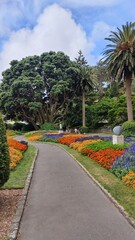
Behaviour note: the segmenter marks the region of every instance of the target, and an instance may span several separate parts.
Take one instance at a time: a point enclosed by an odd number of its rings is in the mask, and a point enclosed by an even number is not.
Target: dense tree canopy
[[[60,121],[67,113],[72,104],[72,100],[81,93],[76,90],[78,89],[77,85],[80,78],[82,79],[82,73],[80,70],[79,65],[75,62],[70,60],[68,56],[61,52],[54,52],[50,51],[49,53],[44,53],[40,56],[26,57],[20,61],[14,60],[10,63],[11,67],[4,72],[2,82],[0,88],[0,108],[4,114],[7,119],[11,119],[24,120],[30,123],[32,123],[35,128],[37,128],[37,124],[41,125],[46,122],[56,122]]]
[[[44,53],[40,56],[27,57],[19,61],[14,60],[10,63],[11,67],[4,72],[2,82],[0,88],[0,107],[3,112],[7,118],[15,119],[24,120],[33,124],[36,129],[36,123],[42,124],[46,121],[53,122],[59,119],[66,110],[70,102],[73,98],[75,94],[73,87],[74,84],[73,81],[74,78],[71,73],[71,72],[67,70],[75,64],[70,60],[68,56],[61,52],[56,53],[54,52],[50,52],[48,53]]]

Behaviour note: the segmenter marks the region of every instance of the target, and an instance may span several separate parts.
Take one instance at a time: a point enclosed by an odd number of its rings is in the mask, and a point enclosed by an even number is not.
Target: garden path
[[[123,216],[113,204],[99,188],[88,176],[73,159],[73,158],[62,149],[55,145],[38,143],[33,143],[39,148],[39,154],[37,158],[30,188],[28,195],[27,201],[23,215],[20,228],[20,239],[23,240],[115,240],[135,240],[135,231]]]

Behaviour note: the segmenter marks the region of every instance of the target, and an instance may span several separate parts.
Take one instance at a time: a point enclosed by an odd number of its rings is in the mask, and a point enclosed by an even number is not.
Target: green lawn
[[[29,146],[26,152],[24,153],[23,158],[20,162],[16,167],[15,170],[13,170],[11,171],[9,179],[2,188],[14,189],[17,188],[24,188],[26,179],[33,161],[34,157],[36,153],[36,148],[34,146],[30,145]]]
[[[97,163],[93,160],[92,160],[88,157],[81,154],[77,151],[68,147],[69,146],[63,145],[59,145],[61,146],[68,152],[74,156],[78,162],[80,162],[96,180],[107,190],[120,205],[124,207],[124,209],[128,212],[129,216],[133,217],[135,220],[135,189],[134,189],[123,184],[123,182],[114,175],[104,168],[102,167]]]

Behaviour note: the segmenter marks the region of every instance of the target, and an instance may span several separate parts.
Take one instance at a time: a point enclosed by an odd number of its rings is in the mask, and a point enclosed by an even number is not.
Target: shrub
[[[85,126],[86,127],[80,127],[80,132],[83,133],[88,133],[89,132],[89,128]]]
[[[6,132],[5,125],[3,121],[2,114],[0,114],[0,187],[8,180],[10,171],[9,168],[10,160],[8,148],[6,136]]]
[[[130,136],[135,135],[135,121],[127,121],[123,123],[122,128],[122,134],[126,137]]]
[[[53,123],[47,122],[42,125],[40,127],[41,130],[57,130],[57,128]]]

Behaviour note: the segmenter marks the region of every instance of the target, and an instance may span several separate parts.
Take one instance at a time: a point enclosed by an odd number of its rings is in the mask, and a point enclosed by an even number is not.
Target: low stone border
[[[31,182],[34,169],[35,164],[38,154],[38,149],[36,146],[36,153],[31,167],[28,175],[26,181],[25,186],[22,192],[21,199],[19,201],[16,213],[11,225],[11,228],[10,233],[8,237],[8,240],[16,240],[19,229],[20,224],[24,209],[28,193]]]
[[[127,212],[125,210],[112,196],[97,180],[91,175],[88,171],[74,156],[68,152],[67,152],[62,146],[56,145],[60,148],[64,150],[67,154],[71,156],[74,160],[92,180],[102,191],[109,199],[117,208],[119,211],[125,218],[131,226],[135,229],[135,220],[129,216]]]

